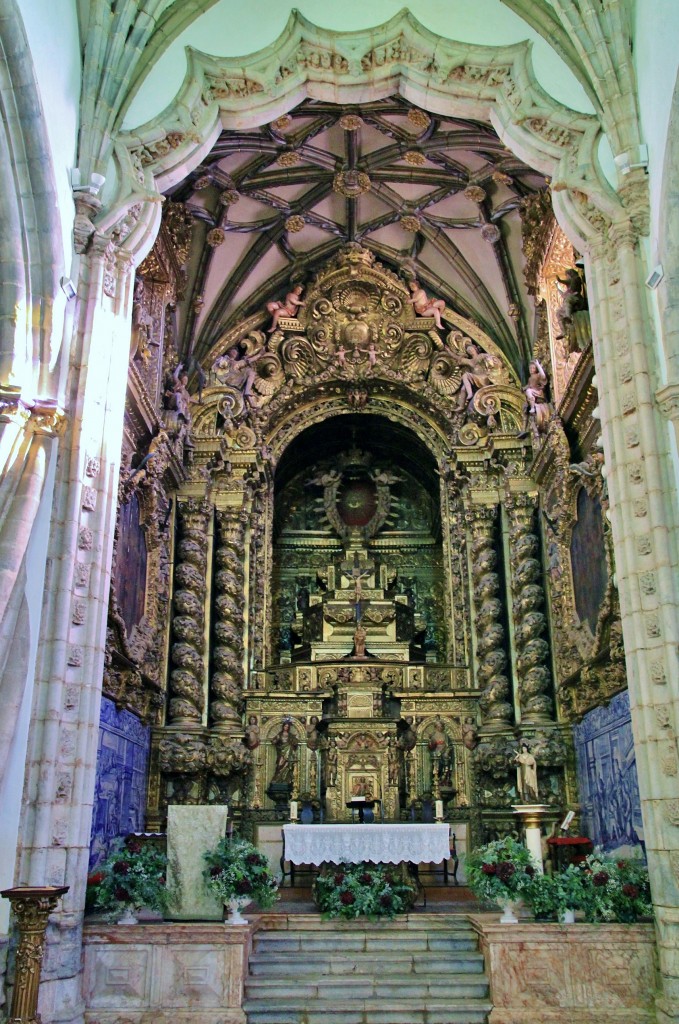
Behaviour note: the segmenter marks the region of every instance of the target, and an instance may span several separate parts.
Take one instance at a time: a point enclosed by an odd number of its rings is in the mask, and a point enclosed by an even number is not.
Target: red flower
[[[209,875],[213,878],[218,877],[222,872],[222,867],[215,865],[210,868]]]
[[[121,875],[127,875],[129,871],[130,867],[129,863],[125,861],[118,861],[113,864],[112,870],[114,874]]]
[[[372,875],[366,872],[360,876],[359,881],[364,885],[368,886],[372,884],[373,880]]]
[[[609,880],[609,876],[605,871],[601,871],[593,875],[592,881],[594,885],[598,887],[602,887],[606,885]]]
[[[482,872],[487,875],[491,876],[496,874],[496,865],[492,863],[482,863]]]
[[[525,873],[530,877],[534,877],[535,873],[535,870],[533,866],[529,865],[525,867]]]
[[[639,897],[640,893],[638,887],[631,883],[627,883],[622,886],[622,893],[626,896],[631,899],[635,899]]]
[[[142,843],[138,839],[134,838],[130,838],[126,841],[125,845],[128,851],[134,854],[138,854],[142,852]]]
[[[104,876],[103,872],[97,872],[90,875],[87,880],[87,885],[99,885],[103,880]]]
[[[257,865],[262,866],[263,862],[263,859],[261,855],[253,852],[247,855],[245,859],[247,864],[252,865]]]
[[[496,866],[496,875],[503,883],[507,883],[515,873],[516,870],[514,866],[511,862],[499,862]]]
[[[618,862],[617,860],[617,865],[618,869],[623,870],[627,867],[626,862],[623,860],[619,860]]]
[[[238,895],[246,895],[252,892],[252,884],[247,878],[243,878],[236,881],[234,887]]]
[[[117,886],[114,891],[114,895],[117,900],[121,902],[131,902],[131,897],[129,891],[125,887],[121,886]]]
[[[340,872],[336,874],[335,873],[334,880],[335,884],[338,886],[342,884],[344,880],[345,876],[345,874]]]
[[[343,905],[348,906],[354,904],[355,900],[354,894],[350,891],[343,891],[340,895],[340,901]]]
[[[380,897],[380,905],[386,908],[390,908],[393,904],[392,894],[385,892]]]

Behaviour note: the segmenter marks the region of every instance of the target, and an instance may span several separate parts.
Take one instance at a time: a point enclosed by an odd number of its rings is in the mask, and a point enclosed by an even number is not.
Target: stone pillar
[[[654,370],[658,357],[643,284],[646,271],[638,251],[636,234],[631,223],[608,228],[607,238],[589,251],[588,263],[595,357],[614,548],[641,803],[656,922],[662,990],[658,1005],[658,1021],[679,1021],[679,805],[677,740],[679,736],[679,574],[677,540],[679,527],[668,425],[660,416],[654,398]]]
[[[59,446],[31,724],[28,747],[18,882],[31,886],[54,885],[71,887],[48,925],[40,998],[40,1010],[49,1021],[82,1021],[81,968],[81,932],[89,854],[110,579],[129,346],[131,295],[131,264],[127,255],[112,246],[109,238],[93,236],[87,253],[81,260],[68,374],[64,372],[66,424]]]
[[[507,497],[505,504],[509,521],[511,584],[519,702],[522,724],[553,721],[553,702],[551,694],[550,647],[544,636],[547,626],[544,610],[545,600],[536,523],[536,497],[526,494],[515,494]]]
[[[500,578],[497,570],[498,556],[496,545],[497,507],[469,507],[464,514],[471,535],[472,577],[472,587],[475,615],[477,670],[477,682],[483,689],[480,705],[483,716],[482,728],[484,732],[503,730],[512,727],[513,709],[510,700],[510,683],[506,673],[508,662],[506,648],[505,631],[501,621],[503,608],[500,596]]]
[[[191,498],[178,503],[177,513],[180,533],[177,551],[174,579],[174,616],[172,622],[171,660],[173,665],[169,682],[170,694],[168,724],[175,726],[201,726],[205,699],[204,695],[205,607],[207,588],[207,556],[208,534],[211,507],[209,503]]]
[[[244,585],[244,539],[246,523],[239,508],[218,510],[216,514],[217,528],[215,543],[215,573],[213,583],[214,605],[213,619],[214,641],[211,670],[209,700],[209,722],[213,729],[228,732],[241,731],[241,716],[239,710],[243,686],[243,637],[245,604]]]

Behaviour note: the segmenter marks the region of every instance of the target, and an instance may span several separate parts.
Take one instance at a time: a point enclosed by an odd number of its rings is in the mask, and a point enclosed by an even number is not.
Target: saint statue
[[[515,763],[517,764],[518,788],[521,800],[525,804],[538,803],[538,795],[537,761],[531,753],[528,744],[524,742],[514,758]]]
[[[489,371],[494,363],[492,357],[473,342],[468,342],[465,346],[465,356],[460,355],[446,345],[446,351],[459,366],[467,367],[462,374],[461,387],[457,405],[460,409],[470,403],[476,391],[492,383]]]
[[[280,731],[273,740],[273,744],[276,749],[276,759],[271,783],[285,783],[292,784],[294,780],[294,775],[297,758],[297,750],[298,742],[291,730],[291,725],[289,721],[284,721]]]

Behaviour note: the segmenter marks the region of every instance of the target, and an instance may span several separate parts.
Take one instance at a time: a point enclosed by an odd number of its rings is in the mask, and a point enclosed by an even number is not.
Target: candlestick
[[[293,822],[297,820],[298,814],[298,801],[292,800],[290,803],[290,820]]]
[[[435,801],[435,816],[437,820],[442,820],[444,815],[443,808],[443,802],[440,798]]]

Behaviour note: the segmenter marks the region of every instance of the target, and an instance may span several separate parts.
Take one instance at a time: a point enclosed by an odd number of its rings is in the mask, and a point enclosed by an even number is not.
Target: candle
[[[439,820],[443,819],[443,802],[440,798],[435,801],[435,817]]]
[[[290,802],[290,821],[297,821],[298,811],[298,803],[295,799]]]

